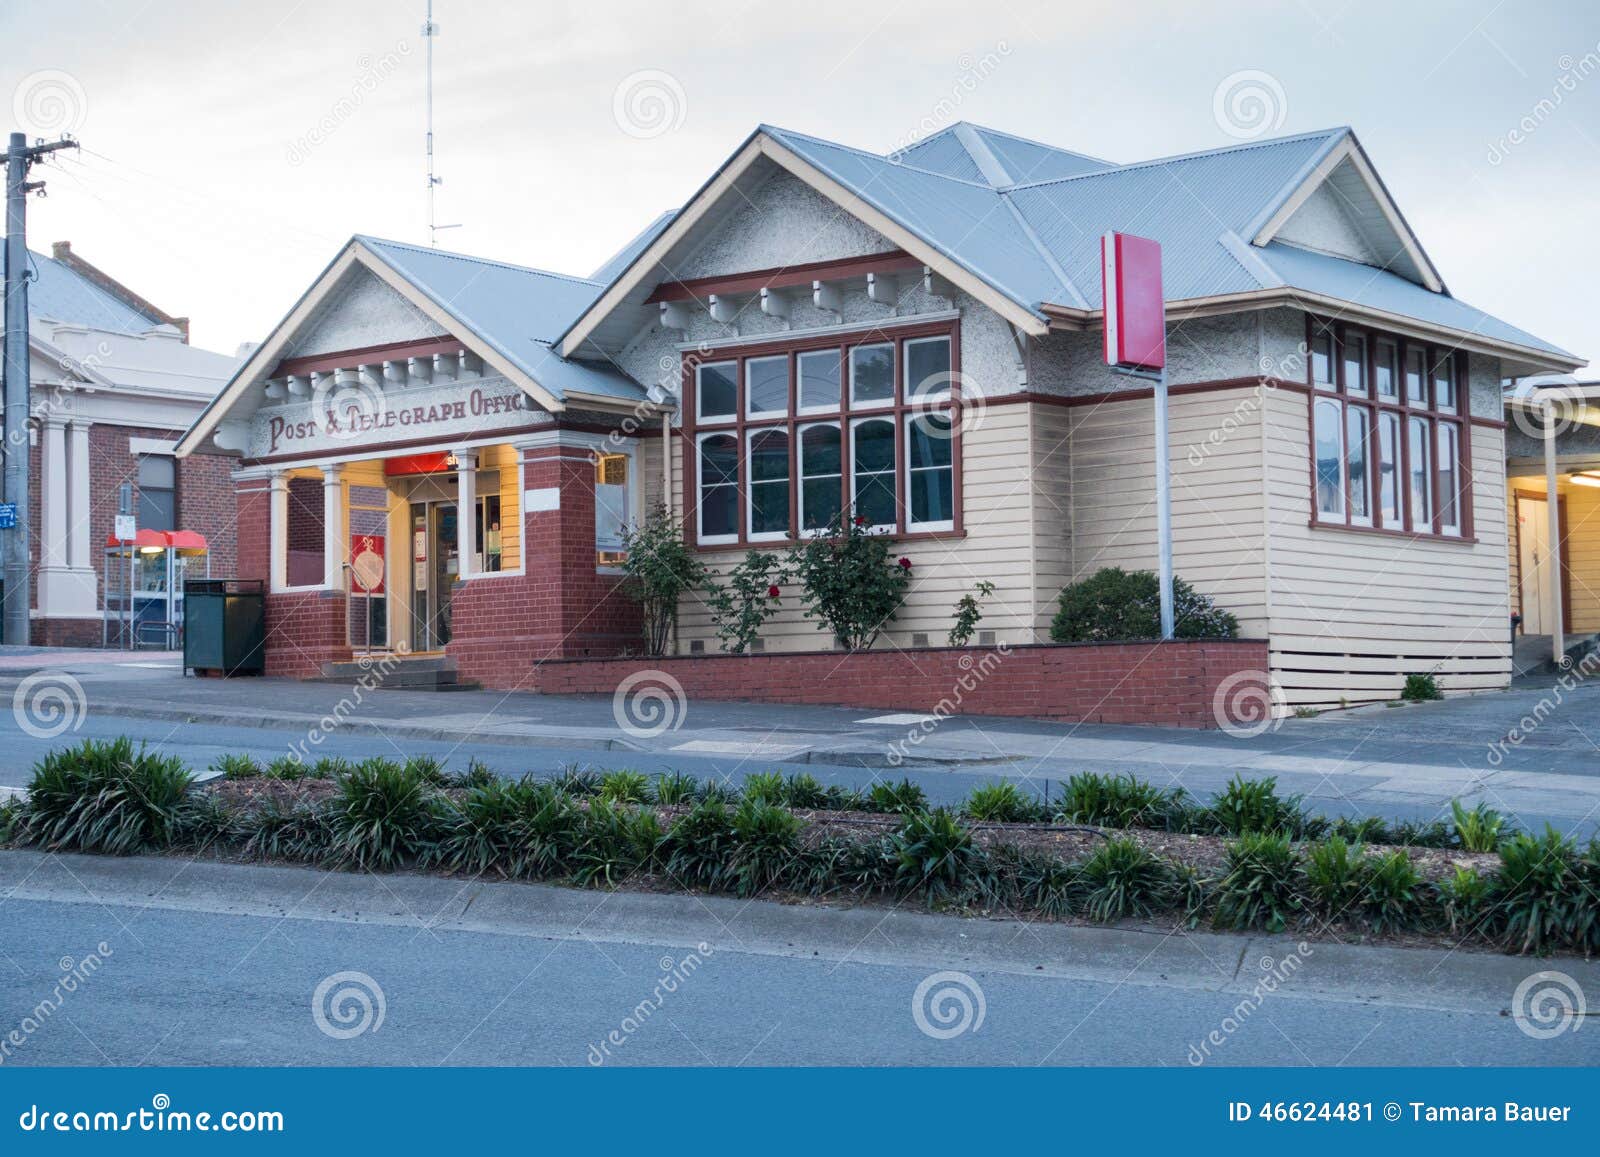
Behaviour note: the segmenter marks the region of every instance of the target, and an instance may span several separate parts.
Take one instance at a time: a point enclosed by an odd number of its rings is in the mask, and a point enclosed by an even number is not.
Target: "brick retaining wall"
[[[716,656],[545,660],[517,682],[522,688],[550,694],[613,694],[624,679],[641,672],[659,672],[678,682],[690,704],[696,699],[825,705],[933,713],[943,704],[946,713],[1044,718],[1062,721],[1179,726],[1206,728],[1220,726],[1212,708],[1218,689],[1231,675],[1258,673],[1249,683],[1265,692],[1268,655],[1265,640],[1208,641],[1101,645],[1032,645],[1003,648],[933,648],[856,653],[825,652]]]

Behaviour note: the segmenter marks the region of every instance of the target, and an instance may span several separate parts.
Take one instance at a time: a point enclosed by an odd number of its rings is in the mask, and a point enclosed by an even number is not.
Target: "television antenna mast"
[[[426,151],[427,173],[427,224],[430,247],[437,247],[437,234],[440,230],[458,228],[459,224],[440,225],[436,223],[435,197],[437,188],[443,180],[434,171],[433,95],[433,41],[439,36],[440,27],[433,19],[433,0],[427,0],[425,22],[420,32],[426,43]]]

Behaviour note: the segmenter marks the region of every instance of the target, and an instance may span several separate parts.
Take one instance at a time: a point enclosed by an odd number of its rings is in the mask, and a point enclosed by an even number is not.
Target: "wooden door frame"
[[[1571,574],[1568,548],[1567,509],[1566,496],[1558,491],[1556,495],[1558,522],[1560,573],[1560,598],[1563,635],[1573,635],[1571,608]],[[1525,499],[1549,502],[1549,496],[1545,491],[1513,489],[1513,515],[1516,515],[1516,502]],[[1522,600],[1520,538],[1521,534],[1520,521],[1515,519],[1517,535],[1516,541],[1519,563],[1518,612],[1525,622],[1525,610]]]

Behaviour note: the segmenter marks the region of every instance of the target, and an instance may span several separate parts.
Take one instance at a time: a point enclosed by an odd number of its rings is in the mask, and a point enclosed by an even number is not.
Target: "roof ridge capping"
[[[351,240],[371,248],[375,246],[388,247],[409,251],[421,255],[455,259],[592,286],[601,286],[605,283],[590,278],[453,251],[402,242],[367,234],[353,234]]]
[[[1345,137],[1354,137],[1353,129],[1348,126],[1337,126],[1332,128],[1282,136],[1262,138],[1213,148],[1163,156],[1139,161],[1117,164],[1105,169],[1062,177],[1020,183],[1014,188],[1023,189],[1107,176],[1127,171],[1143,169],[1179,162],[1322,138],[1327,142],[1324,149],[1318,150],[1318,158]],[[1314,158],[1306,172],[1317,163]]]

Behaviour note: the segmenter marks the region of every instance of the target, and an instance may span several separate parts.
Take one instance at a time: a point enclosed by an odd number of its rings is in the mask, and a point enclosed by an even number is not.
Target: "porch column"
[[[69,565],[75,569],[90,569],[93,565],[91,555],[91,515],[89,437],[90,422],[75,417],[71,423],[70,440],[70,498]]]
[[[287,587],[288,523],[288,476],[282,471],[274,471],[270,478],[270,499],[269,590],[280,591]]]
[[[68,495],[68,467],[66,455],[66,418],[52,413],[44,418],[44,444],[42,448],[44,483],[40,499],[43,527],[40,545],[40,563],[42,568],[64,567],[67,562]]]
[[[1552,613],[1552,659],[1559,666],[1563,660],[1565,650],[1563,612],[1561,597],[1561,575],[1564,546],[1560,539],[1558,476],[1556,445],[1556,418],[1552,401],[1545,401],[1543,405],[1544,427],[1544,454],[1547,490],[1548,549],[1546,582],[1550,584]]]
[[[458,560],[458,578],[465,579],[477,569],[473,566],[476,543],[476,476],[477,454],[475,450],[459,449],[453,452],[457,462],[458,496],[457,510]]]
[[[346,537],[344,531],[344,507],[342,481],[342,465],[323,466],[323,512],[324,542],[323,547],[325,570],[323,584],[331,590],[343,589]]]

